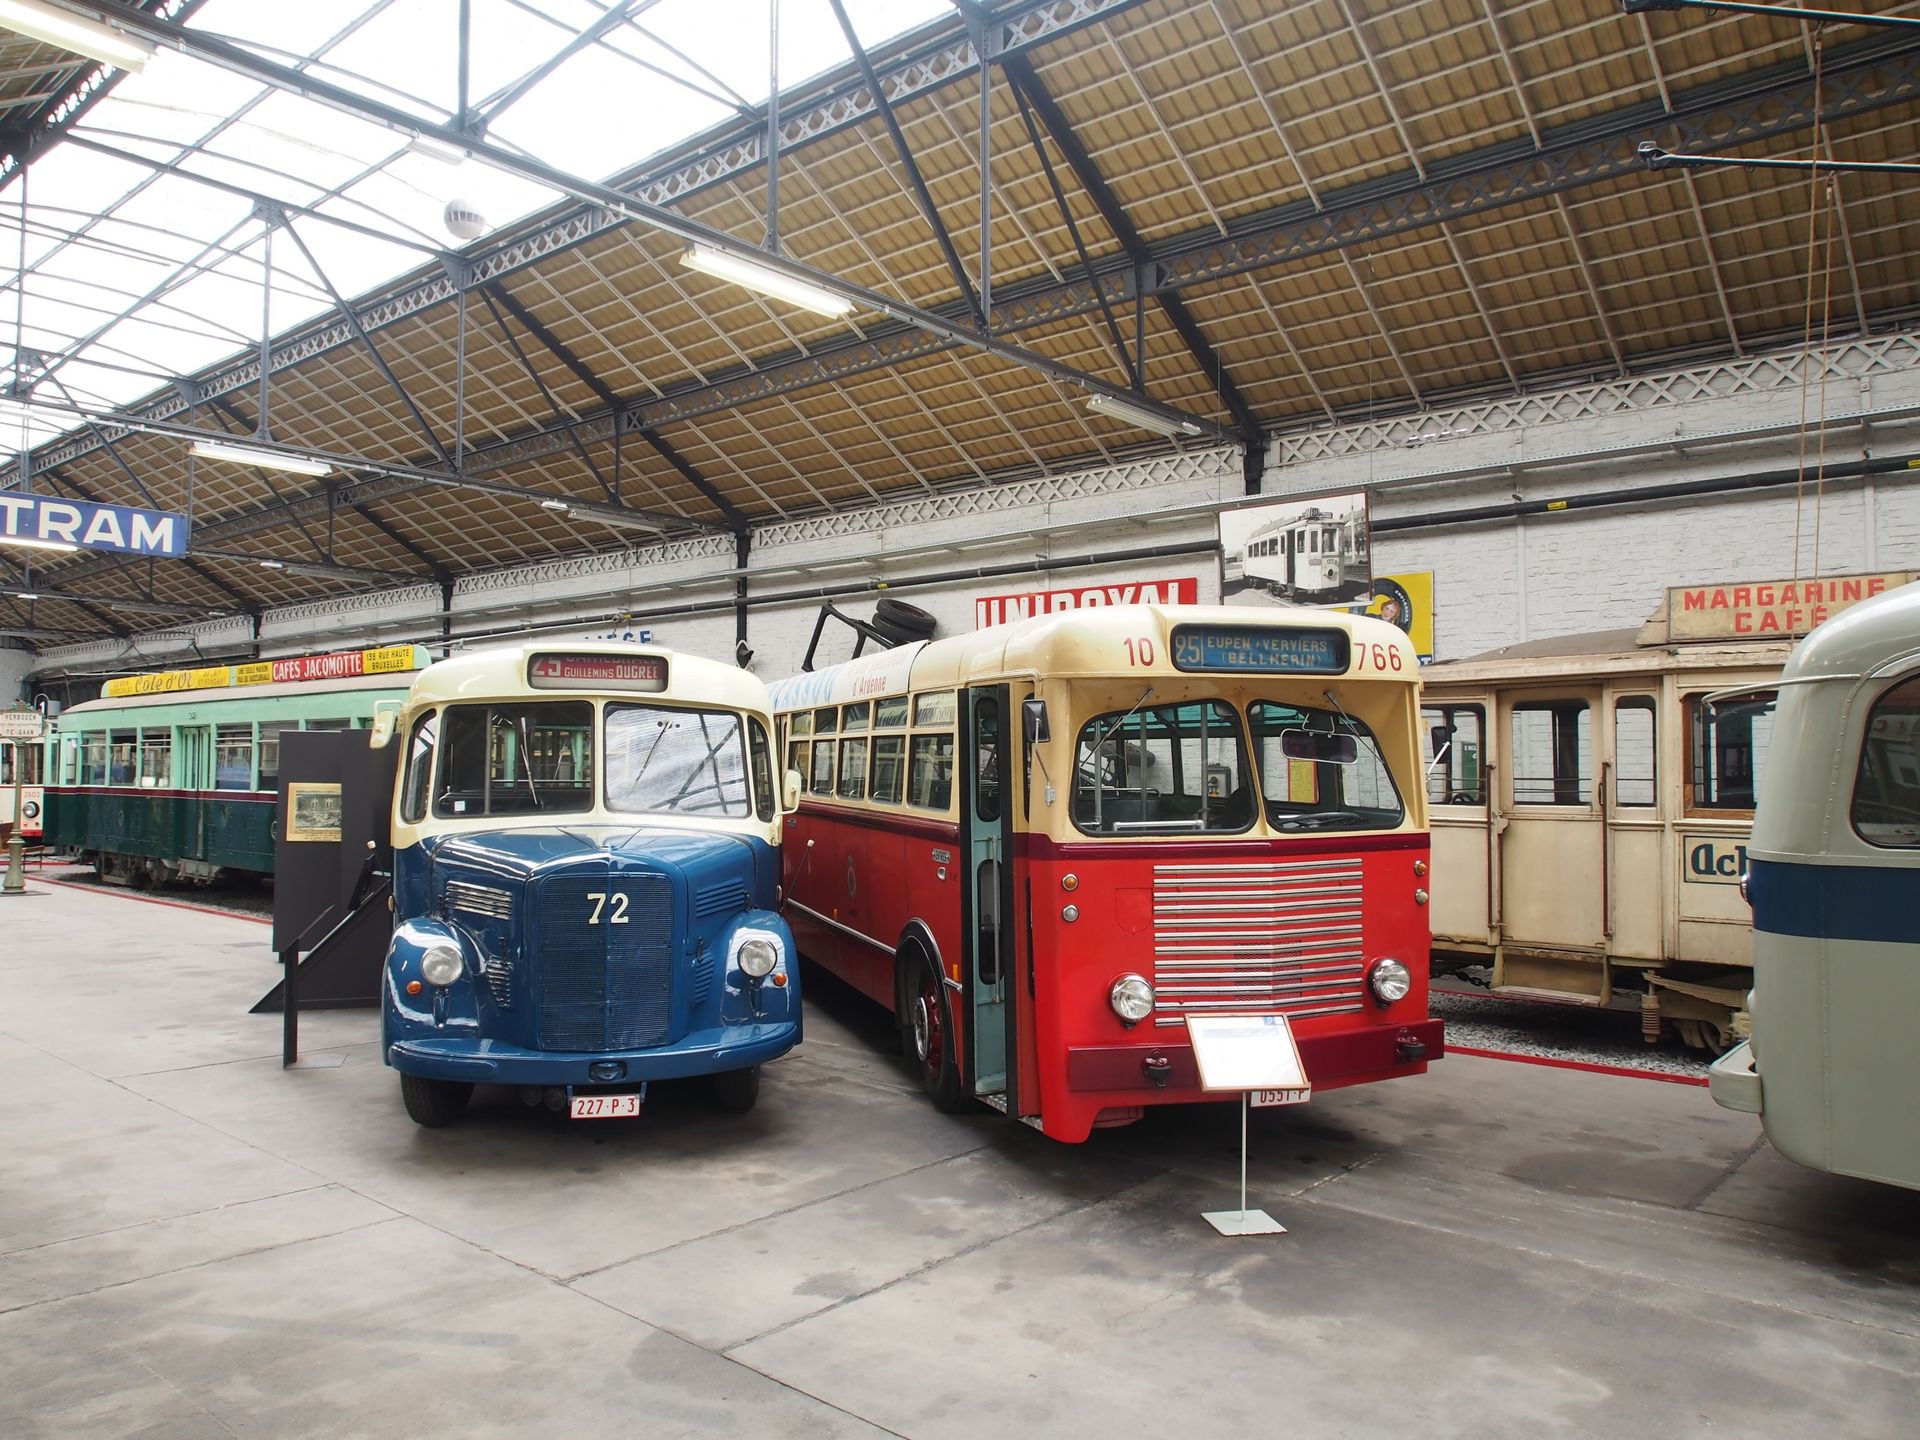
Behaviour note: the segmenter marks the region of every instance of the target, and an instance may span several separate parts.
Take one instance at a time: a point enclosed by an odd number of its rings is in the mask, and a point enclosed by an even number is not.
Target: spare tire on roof
[[[881,596],[877,602],[873,620],[873,627],[885,635],[895,644],[903,644],[932,637],[939,625],[933,614],[917,606],[890,596]]]

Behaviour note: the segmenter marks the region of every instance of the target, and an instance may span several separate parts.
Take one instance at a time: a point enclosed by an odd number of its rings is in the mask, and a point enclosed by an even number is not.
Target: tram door
[[[1668,868],[1665,862],[1658,768],[1659,742],[1656,695],[1610,690],[1601,772],[1602,796],[1606,807],[1604,925],[1607,948],[1612,956],[1651,959],[1662,957]]]
[[[182,726],[178,731],[179,752],[175,758],[172,780],[177,789],[195,793],[184,805],[187,834],[181,837],[189,847],[182,852],[189,858],[203,858],[207,852],[206,804],[197,792],[213,789],[213,734],[210,726]]]
[[[963,923],[970,967],[965,992],[971,1021],[967,1028],[968,1065],[976,1093],[1019,1115],[1014,1075],[1015,1036],[1012,832],[1017,790],[1007,685],[970,688],[966,691],[967,739],[961,770],[963,790],[960,806],[968,880]]]
[[[1598,690],[1502,694],[1497,714],[1504,761],[1496,780],[1501,813],[1495,820],[1500,878],[1497,924],[1501,947],[1493,981],[1497,987],[1534,988],[1604,1000],[1607,993],[1604,887],[1607,836],[1596,763],[1601,708]]]

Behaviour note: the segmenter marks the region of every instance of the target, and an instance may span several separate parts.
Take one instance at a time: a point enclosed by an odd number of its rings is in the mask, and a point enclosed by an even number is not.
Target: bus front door
[[[970,688],[966,692],[965,750],[960,764],[962,841],[967,867],[963,930],[968,959],[963,999],[969,1022],[966,1027],[966,1071],[976,1095],[1013,1115],[1020,1114],[1012,1058],[1015,1053],[1016,1010],[1011,973],[1014,955],[1011,836],[1016,793],[1008,777],[1017,775],[1007,685]]]

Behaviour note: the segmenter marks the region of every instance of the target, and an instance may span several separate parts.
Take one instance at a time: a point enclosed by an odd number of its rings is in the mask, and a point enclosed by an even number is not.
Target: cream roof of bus
[[[603,641],[558,642],[546,641],[494,646],[462,652],[428,666],[414,678],[408,708],[431,704],[512,696],[547,698],[605,694],[629,694],[584,686],[578,689],[531,687],[527,684],[527,665],[534,656],[550,654],[602,656],[621,659],[651,656],[666,660],[668,667],[668,688],[664,693],[633,692],[633,699],[656,698],[768,713],[769,705],[765,683],[736,666],[658,647]]]
[[[1518,680],[1657,674],[1678,671],[1777,667],[1783,664],[1792,646],[1785,640],[1664,644],[1648,646],[1636,645],[1637,629],[1621,629],[1552,637],[1507,646],[1462,659],[1425,666],[1422,680],[1429,690],[1455,684]]]
[[[1112,676],[1117,673],[1175,673],[1166,644],[1173,626],[1196,623],[1288,629],[1345,628],[1356,640],[1399,647],[1406,669],[1380,676],[1389,680],[1412,676],[1417,666],[1407,636],[1392,624],[1373,618],[1305,607],[1135,606],[1092,607],[1035,617],[861,657],[809,676],[775,683],[776,701],[784,709],[843,702],[866,693],[900,693],[909,662],[913,691],[941,690],[998,676],[1037,674],[1059,678]],[[1123,641],[1143,636],[1154,638],[1161,652],[1152,666],[1122,666],[1117,660]],[[882,689],[867,690],[854,682],[886,676],[894,681]],[[1349,674],[1348,679],[1371,681],[1373,673]]]
[[[1842,678],[1862,675],[1882,666],[1920,655],[1920,583],[1911,583],[1850,607],[1815,628],[1793,653],[1786,675],[1798,679]]]
[[[316,681],[292,681],[239,686],[213,686],[194,689],[157,692],[138,696],[104,697],[67,707],[60,718],[98,712],[132,710],[171,705],[250,702],[299,695],[317,695],[332,692],[405,691],[417,672],[405,671]]]

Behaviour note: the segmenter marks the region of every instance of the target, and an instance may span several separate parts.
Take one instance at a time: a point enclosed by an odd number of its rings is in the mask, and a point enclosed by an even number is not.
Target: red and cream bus
[[[1145,1106],[1208,1100],[1185,1026],[1189,1015],[1286,1015],[1312,1087],[1327,1089],[1421,1072],[1442,1053],[1441,1023],[1428,1017],[1427,828],[1420,762],[1418,665],[1405,633],[1384,621],[1318,611],[1122,606],[1040,617],[866,656],[771,686],[786,762],[803,777],[804,796],[783,843],[787,910],[801,953],[890,1009],[938,1107],[957,1110],[979,1100],[1070,1142],[1141,1117]]]

